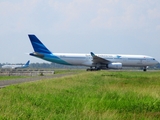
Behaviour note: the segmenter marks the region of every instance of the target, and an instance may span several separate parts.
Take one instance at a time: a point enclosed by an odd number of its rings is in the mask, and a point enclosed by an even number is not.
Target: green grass
[[[54,72],[55,70],[55,74],[60,74],[73,73],[78,73],[86,71],[84,69],[80,70],[72,69],[55,69]],[[3,80],[11,80],[20,78],[24,78],[31,77],[31,76],[0,76],[0,81]],[[33,77],[34,76],[32,76],[32,77]]]
[[[54,69],[55,74],[59,74],[70,73],[78,73],[86,71],[85,69]]]
[[[82,72],[79,74],[68,77],[52,79],[44,80],[36,82],[26,83],[17,85],[13,85],[2,89],[0,89],[0,119],[43,119],[48,120],[52,119],[61,120],[115,120],[159,120],[160,118],[160,71],[150,72],[143,72],[111,71],[100,71],[96,72]]]
[[[10,80],[20,78],[26,78],[26,76],[0,76],[0,81],[3,80]]]

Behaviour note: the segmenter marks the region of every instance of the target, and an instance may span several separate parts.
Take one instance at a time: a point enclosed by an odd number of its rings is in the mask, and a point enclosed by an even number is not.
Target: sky
[[[160,63],[160,0],[13,0],[0,0],[0,52],[1,56],[0,59],[0,63],[24,63],[30,60],[32,64],[38,62],[40,63],[47,62],[31,56],[27,54],[33,52],[33,48],[32,47],[29,39],[27,34],[35,34],[45,45],[51,51],[57,53],[88,53],[93,52],[96,54],[129,54],[148,55],[156,58]]]

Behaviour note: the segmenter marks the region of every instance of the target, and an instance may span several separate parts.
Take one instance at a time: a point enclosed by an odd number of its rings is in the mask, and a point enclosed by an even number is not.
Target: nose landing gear
[[[145,71],[146,73],[148,66],[145,66],[143,69],[144,73]]]

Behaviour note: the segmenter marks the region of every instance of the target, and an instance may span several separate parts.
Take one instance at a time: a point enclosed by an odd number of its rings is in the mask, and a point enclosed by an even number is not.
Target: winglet
[[[96,55],[92,52],[90,52],[91,56],[94,57]]]

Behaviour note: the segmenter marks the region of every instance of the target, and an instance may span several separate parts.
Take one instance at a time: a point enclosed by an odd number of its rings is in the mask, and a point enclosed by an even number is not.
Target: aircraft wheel
[[[142,70],[145,72],[148,70],[144,69]]]

